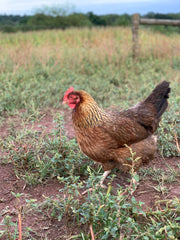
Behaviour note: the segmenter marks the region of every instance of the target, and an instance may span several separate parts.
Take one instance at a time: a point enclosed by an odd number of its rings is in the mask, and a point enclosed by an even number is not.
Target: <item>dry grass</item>
[[[170,58],[177,57],[180,55],[180,41],[179,36],[178,34],[174,34],[169,36],[159,33],[153,33],[150,31],[141,30],[140,32],[140,36],[141,56],[144,57],[148,57],[152,56],[153,58],[164,59]]]
[[[56,30],[24,33],[6,34],[1,33],[0,36],[1,54],[0,59],[1,67],[0,72],[3,73],[6,69],[8,64],[13,72],[15,72],[22,67],[26,70],[34,67],[37,63],[41,63],[43,65],[47,65],[53,58],[54,66],[59,65],[63,66],[68,64],[73,68],[79,66],[83,67],[84,60],[87,60],[91,64],[99,64],[103,66],[107,64],[113,64],[119,67],[131,56],[132,48],[132,34],[130,28],[115,27],[117,28],[97,28],[87,29],[89,28],[80,29]],[[180,46],[179,36],[176,34],[169,36],[144,30],[140,30],[140,58],[144,58],[169,59],[179,56]]]

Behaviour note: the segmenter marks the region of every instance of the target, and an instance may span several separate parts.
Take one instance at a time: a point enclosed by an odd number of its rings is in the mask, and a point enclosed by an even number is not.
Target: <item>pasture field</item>
[[[134,62],[132,58],[132,34],[130,28],[114,27],[106,28],[74,28],[70,29],[8,34],[0,33],[0,155],[0,239],[63,240],[95,240],[124,240],[179,239],[180,233],[180,34],[165,35],[142,28],[139,33],[140,48],[139,59]],[[63,94],[71,86],[88,91],[102,107],[108,109],[125,109],[146,98],[156,84],[164,80],[171,81],[171,92],[169,100],[169,106],[163,117],[157,132],[158,140],[158,152],[156,158],[150,163],[139,170],[139,177],[135,175],[132,168],[131,173],[126,175],[119,170],[114,170],[107,180],[108,189],[103,189],[96,187],[96,183],[100,178],[103,172],[100,166],[93,162],[80,152],[74,134],[71,119],[71,110],[62,105]],[[131,197],[129,184],[135,177],[139,182],[139,187]],[[85,195],[81,193],[90,186],[93,190]]]

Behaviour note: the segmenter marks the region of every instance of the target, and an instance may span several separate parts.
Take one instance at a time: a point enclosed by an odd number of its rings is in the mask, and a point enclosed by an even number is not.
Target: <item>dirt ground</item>
[[[18,220],[17,208],[26,204],[26,199],[37,199],[37,202],[41,202],[44,200],[44,196],[55,196],[59,193],[59,189],[62,187],[57,179],[51,179],[45,184],[34,186],[29,186],[25,184],[25,182],[17,178],[12,163],[4,164],[0,163],[0,231],[4,229],[3,222],[6,215],[12,216],[11,221],[17,222]],[[27,215],[22,215],[22,226],[23,232],[26,227],[31,227],[31,236],[35,239],[44,239],[53,240],[58,239],[67,240],[71,235],[76,235],[78,230],[71,228],[64,224],[64,220],[60,221],[55,220],[52,218],[45,218],[42,213],[30,213]],[[179,182],[175,182],[172,184],[165,184],[169,191],[166,193],[158,191],[152,187],[153,183],[150,178],[147,182],[140,181],[140,185],[134,194],[135,198],[145,203],[144,207],[151,207],[153,208],[155,201],[162,199],[170,199],[174,197],[180,197],[180,193]],[[168,169],[167,164],[173,169],[178,170],[177,163],[180,164],[180,157],[164,158],[157,154],[157,157],[151,162],[142,168],[149,168],[149,167],[166,170]],[[61,110],[46,111],[38,122],[33,122],[33,128],[40,130],[38,126],[40,125],[46,127],[46,132],[50,131],[54,128],[53,117],[53,113],[60,111]],[[17,128],[22,128],[20,117],[19,115],[6,118],[0,129],[0,137],[5,139],[8,135],[10,130],[10,122]],[[69,138],[74,137],[74,133],[71,120],[71,114],[69,110],[63,110],[65,121],[65,129]],[[117,183],[123,185],[127,183],[125,174],[123,175],[117,172],[117,176],[113,182],[113,191],[115,191]],[[17,203],[17,200],[12,193],[24,193],[20,198],[20,203]],[[25,127],[32,127],[32,124],[27,123]],[[1,150],[0,154],[2,154]]]

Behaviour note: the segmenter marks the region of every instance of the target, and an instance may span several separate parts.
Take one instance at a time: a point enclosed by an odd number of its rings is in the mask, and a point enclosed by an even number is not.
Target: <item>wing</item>
[[[135,143],[142,140],[146,138],[153,133],[157,126],[155,126],[154,117],[155,113],[154,113],[153,109],[149,109],[143,106],[144,103],[140,103],[134,107],[129,109],[125,111],[115,113],[111,113],[109,118],[105,121],[103,123],[101,127],[104,132],[108,133],[111,137],[117,141],[119,146],[121,146],[125,144],[130,144]]]

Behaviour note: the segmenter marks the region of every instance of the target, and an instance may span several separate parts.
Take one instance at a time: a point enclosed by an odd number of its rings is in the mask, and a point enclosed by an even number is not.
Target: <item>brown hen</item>
[[[68,103],[69,107],[73,109],[72,114],[73,125],[78,143],[82,152],[95,161],[101,163],[104,170],[104,173],[100,183],[102,187],[105,179],[113,168],[116,167],[128,172],[131,168],[131,163],[129,159],[131,155],[130,149],[124,145],[128,145],[132,150],[132,152],[136,153],[135,158],[140,157],[135,163],[135,171],[137,171],[143,164],[148,162],[153,159],[156,151],[156,138],[154,135],[160,121],[161,117],[168,105],[168,100],[170,91],[169,82],[164,81],[157,85],[149,96],[143,101],[137,104],[133,107],[121,112],[107,112],[100,108],[92,97],[86,92],[82,90],[76,91],[71,87],[66,92],[63,99],[63,103]]]

